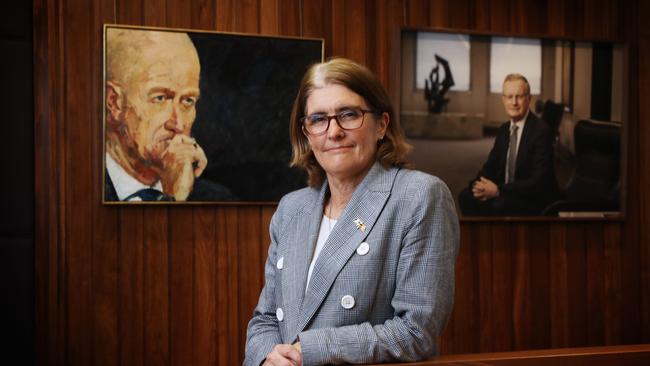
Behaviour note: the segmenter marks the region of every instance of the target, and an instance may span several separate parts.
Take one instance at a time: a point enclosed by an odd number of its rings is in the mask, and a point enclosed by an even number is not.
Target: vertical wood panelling
[[[226,365],[236,361],[236,358],[232,355],[230,339],[237,334],[231,334],[232,325],[234,316],[231,312],[234,302],[231,300],[233,291],[230,290],[231,283],[230,279],[236,274],[236,267],[231,254],[237,247],[237,241],[232,229],[233,225],[236,227],[236,208],[226,208],[217,210],[215,223],[217,242],[215,262],[217,276],[215,289],[216,297],[216,306],[215,308],[217,332],[217,365]]]
[[[167,26],[167,2],[164,0],[142,0],[143,4],[143,15],[142,20],[135,21],[134,24],[130,22],[126,24],[145,25],[163,27]]]
[[[214,0],[192,0],[192,5],[190,6],[191,16],[191,23],[193,27],[204,30],[210,30],[214,29]]]
[[[406,0],[406,24],[411,27],[427,27],[431,26],[429,19],[429,14],[431,14],[430,5],[430,0]]]
[[[216,3],[215,10],[215,30],[220,31],[235,31],[235,19],[234,6],[235,0],[220,0],[214,2]]]
[[[650,137],[650,114],[641,96],[647,98],[650,93],[650,50],[648,46],[650,42],[650,27],[641,25],[647,24],[648,17],[650,17],[650,4],[646,1],[639,1],[639,10],[634,18],[634,13],[629,14],[628,20],[636,24],[639,31],[637,43],[638,47],[638,90],[636,95],[639,99],[638,116],[639,139],[638,143],[640,148],[638,161],[642,162],[639,167],[640,176],[638,188],[641,208],[639,224],[641,229],[639,242],[646,245],[640,245],[639,255],[641,259],[640,284],[641,310],[641,332],[644,339],[650,338],[650,252],[649,244],[650,240],[650,211],[646,208],[650,206],[650,196],[647,189],[650,185]]]
[[[97,220],[96,234],[91,242],[93,247],[92,274],[93,281],[92,296],[94,316],[92,322],[95,328],[93,332],[93,364],[98,365],[116,365],[118,362],[120,338],[118,332],[118,302],[120,298],[118,290],[119,260],[118,251],[119,245],[118,241],[117,218],[114,212],[103,211],[95,216]],[[101,196],[97,193],[96,197]]]
[[[487,1],[475,1],[473,7],[475,23],[475,30],[480,31],[486,31],[490,30],[490,3]]]
[[[548,13],[549,15],[547,19],[547,34],[550,36],[554,36],[558,37],[566,35],[565,20],[566,5],[566,0],[547,0]]]
[[[603,288],[604,290],[603,255],[604,246],[603,243],[603,233],[602,224],[596,222],[591,230],[586,230],[585,234],[586,238],[585,242],[586,256],[586,289],[587,293],[586,306],[587,326],[586,330],[587,344],[602,344],[604,340],[603,337],[603,303],[604,299]]]
[[[113,0],[114,8],[114,16],[113,23],[141,25],[144,18],[144,14],[146,14],[144,6],[144,0],[135,1],[127,0]],[[146,2],[150,3],[154,0],[149,0]],[[149,22],[153,21],[149,19]],[[146,24],[155,25],[149,23]]]
[[[332,28],[333,56],[344,56],[361,63],[366,63],[366,35],[367,31],[366,26],[366,5],[364,1],[354,1],[332,0]]]
[[[238,318],[238,329],[242,330],[237,341],[239,354],[243,354],[243,346],[245,339],[245,330],[254,308],[257,303],[259,292],[262,287],[262,277],[259,272],[263,269],[258,265],[264,260],[261,258],[266,256],[265,246],[261,242],[262,235],[261,230],[261,207],[245,207],[239,209],[240,216],[241,220],[238,226],[238,231],[239,251],[236,259],[239,264],[237,283],[239,294],[237,303],[240,310]]]
[[[450,13],[449,9],[450,5],[448,0],[430,0],[429,3],[430,11],[428,12],[429,18],[428,24],[432,27],[449,27],[451,22],[450,19]],[[462,16],[463,14],[455,13],[454,14]]]
[[[478,327],[478,315],[479,303],[476,295],[478,287],[477,281],[478,273],[477,268],[478,246],[470,226],[461,226],[461,243],[456,266],[456,285],[454,310],[440,341],[440,352],[446,354],[471,353],[476,352],[480,349],[477,340],[473,335]]]
[[[530,307],[529,313],[531,317],[530,322],[530,344],[521,343],[518,349],[531,348],[536,349],[549,347],[549,339],[551,339],[551,306],[550,299],[552,290],[551,289],[550,251],[549,244],[552,239],[548,225],[544,224],[535,224],[525,231],[528,253],[527,257],[530,267],[529,271],[530,281],[530,299],[528,303]]]
[[[119,290],[118,317],[119,338],[120,342],[118,358],[120,364],[131,365],[144,365],[145,348],[143,343],[145,326],[144,277],[144,209],[135,207],[128,209],[120,209],[118,230],[119,234],[119,244],[118,249],[119,265],[118,286]]]
[[[649,307],[650,285],[648,269],[650,262],[647,257],[650,240],[650,211],[646,208],[650,207],[650,197],[647,190],[650,181],[648,173],[649,151],[650,117],[642,106],[647,103],[648,82],[650,77],[647,48],[649,30],[646,17],[650,14],[647,2],[638,1],[622,9],[622,23],[627,25],[624,34],[629,43],[630,65],[630,122],[627,137],[627,194],[628,230],[625,230],[621,244],[623,251],[622,263],[625,269],[622,273],[625,298],[623,314],[624,318],[624,342],[631,343],[633,339],[650,339]],[[637,323],[641,318],[641,326]]]
[[[531,255],[533,243],[528,234],[536,229],[528,225],[520,225],[516,230],[514,239],[515,243],[513,248],[514,254],[513,262],[514,266],[513,273],[513,291],[510,297],[513,302],[513,346],[517,349],[521,349],[531,344],[532,332],[532,294],[531,283],[532,279],[531,266]]]
[[[326,43],[329,38],[328,33],[330,28],[328,22],[326,21],[332,17],[328,16],[331,5],[329,1],[325,0],[313,0],[315,1],[302,2],[301,4],[302,12],[298,15],[303,18],[302,27],[302,34],[307,37],[324,38]]]
[[[175,1],[166,1],[167,15],[166,24],[168,27],[185,28],[193,28],[192,18],[193,20],[192,12],[192,8],[200,7],[198,6],[200,5],[194,4],[192,0],[179,0]]]
[[[448,19],[448,25],[454,28],[467,29],[471,27],[470,25],[474,23],[474,13],[470,9],[470,2],[473,0],[454,0],[449,2],[449,8],[447,13]]]
[[[403,9],[404,5],[402,0],[397,1],[375,2],[375,16],[373,20],[375,25],[374,34],[375,41],[374,42],[375,48],[373,53],[369,53],[369,57],[374,61],[374,66],[373,70],[378,76],[386,88],[391,88],[391,73],[392,68],[396,62],[393,60],[397,51],[397,45],[393,44],[392,40],[398,37],[397,30],[404,24]]]
[[[621,250],[620,239],[622,238],[620,225],[609,223],[604,225],[603,242],[604,240],[604,266],[603,270],[604,278],[603,289],[604,295],[603,310],[604,344],[611,345],[615,344],[620,341],[622,333],[622,314],[623,310],[622,303],[625,299],[622,295],[621,278]]]
[[[492,243],[492,270],[491,297],[492,307],[491,312],[487,315],[492,323],[492,329],[499,332],[499,337],[490,336],[493,351],[504,351],[512,349],[513,343],[513,332],[514,328],[513,317],[513,287],[514,277],[513,268],[514,244],[513,228],[510,224],[499,223],[491,225],[492,231],[492,235],[488,238]]]
[[[550,346],[554,348],[568,347],[570,343],[568,338],[569,326],[568,307],[569,309],[568,295],[569,291],[568,278],[568,265],[566,225],[558,223],[550,224],[549,247],[550,259],[549,263],[550,279],[549,277],[550,291],[550,314],[551,342]]]
[[[511,4],[512,11],[511,18],[511,31],[518,33],[541,34],[545,33],[547,25],[546,19],[547,5],[546,1],[527,2],[513,1]]]
[[[240,10],[238,13],[238,26],[237,30],[241,32],[252,33],[259,33],[259,24],[260,20],[259,5],[258,0],[241,0],[237,2],[237,4]]]
[[[591,19],[591,21],[585,23],[585,36],[590,37],[596,37],[600,38],[605,37],[615,37],[616,35],[618,12],[617,13],[618,8],[612,0],[593,0],[584,2],[585,19]]]
[[[345,37],[346,26],[345,17],[345,0],[331,0],[331,17],[330,22],[331,34],[330,32],[332,46],[331,51],[332,52],[331,56],[345,56],[346,46],[347,41]]]
[[[568,225],[566,244],[568,267],[568,317],[570,324],[568,331],[569,344],[577,346],[586,346],[588,324],[589,320],[587,316],[588,307],[587,300],[587,282],[586,261],[585,224],[578,223]]]
[[[85,51],[91,48],[91,28],[90,19],[92,3],[81,0],[73,0],[65,3],[65,11],[68,17],[64,25],[65,30],[64,51],[66,55],[65,84],[66,105],[65,114],[65,133],[66,165],[70,179],[66,179],[65,192],[67,203],[64,213],[69,219],[65,229],[68,235],[66,265],[67,307],[67,328],[66,341],[68,345],[66,359],[70,364],[90,364],[92,359],[93,323],[87,320],[92,319],[92,247],[94,224],[91,207],[97,202],[92,197],[92,179],[72,179],[76,176],[88,176],[95,164],[92,158],[92,138],[88,137],[92,102],[85,97],[91,95],[92,65],[91,53]]]
[[[223,298],[222,302],[225,306],[218,312],[220,321],[226,324],[225,332],[220,338],[219,364],[236,364],[241,358],[242,353],[238,350],[242,349],[241,339],[244,337],[245,329],[240,328],[240,315],[239,292],[241,288],[239,281],[239,275],[241,268],[239,264],[240,242],[238,235],[240,222],[239,209],[235,207],[226,209],[223,229],[226,233],[225,244],[227,254],[218,260],[227,262],[222,264],[224,268],[219,268],[219,271],[226,274],[226,285],[220,288],[219,297]],[[226,362],[221,363],[222,359]]]
[[[144,355],[144,364],[167,364],[169,360],[169,328],[170,324],[169,303],[170,292],[169,285],[169,245],[167,208],[161,207],[153,207],[145,211],[145,217],[143,221],[144,231],[144,338],[145,357]]]
[[[585,20],[584,7],[585,0],[570,0],[563,3],[564,9],[564,20],[565,22],[564,27],[565,31],[565,35],[569,36],[578,37],[584,37]],[[589,19],[589,21],[597,22],[599,20],[593,19]]]
[[[478,246],[478,261],[477,265],[479,274],[478,289],[477,289],[479,300],[477,308],[479,312],[478,322],[479,326],[479,350],[489,349],[493,349],[493,333],[497,327],[502,325],[495,325],[493,318],[493,310],[499,305],[495,304],[492,290],[493,276],[493,249],[491,228],[491,224],[482,223],[480,224],[472,225],[474,230],[472,237],[476,239],[472,245]],[[462,314],[455,315],[462,318]],[[459,283],[458,286],[463,286]]]
[[[195,268],[193,255],[194,251],[193,230],[192,208],[184,207],[169,211],[169,276],[169,293],[170,353],[172,365],[187,365],[192,363],[193,325],[192,303],[194,288],[193,290]]]
[[[196,208],[194,212],[194,224],[193,231],[195,236],[193,292],[192,296],[193,310],[192,326],[193,330],[192,360],[191,365],[214,365],[217,361],[217,328],[220,323],[217,317],[217,286],[216,282],[217,276],[217,254],[216,247],[220,243],[217,234],[218,222],[216,221],[215,210],[210,208]]]
[[[260,32],[263,34],[275,35],[279,34],[279,16],[280,12],[279,5],[279,0],[269,0],[265,1],[260,1],[260,13],[265,15],[260,17]]]
[[[507,33],[510,29],[510,22],[512,18],[511,12],[512,8],[510,4],[512,2],[509,0],[489,0],[490,27],[490,31],[500,33]]]
[[[92,244],[93,248],[93,298],[95,317],[93,321],[95,328],[93,340],[93,365],[118,365],[120,360],[119,311],[119,273],[120,266],[119,247],[119,218],[117,210],[104,210],[96,205],[92,205],[94,220],[97,224]],[[90,99],[92,104],[90,123],[93,139],[100,142],[103,135],[101,108],[96,107],[102,105],[102,89],[91,86],[102,84],[102,75],[91,68],[91,80]],[[103,0],[94,3],[92,15],[90,19],[92,26],[89,32],[93,44],[102,44],[103,38],[103,32],[102,23],[113,22],[113,1]],[[93,197],[101,198],[103,174],[102,169],[91,169],[93,187]],[[93,152],[91,156],[92,161],[97,164],[97,157],[102,157],[103,151],[101,144],[92,144]],[[95,52],[90,54],[93,65],[103,64],[103,54]]]
[[[650,182],[650,115],[643,106],[650,90],[650,31],[643,20],[650,16],[650,6],[645,1],[585,0],[516,1],[512,0],[398,0],[394,1],[298,0],[62,0],[52,1],[34,0],[37,244],[36,262],[37,300],[37,360],[38,364],[103,365],[241,365],[246,326],[263,284],[263,269],[269,242],[268,228],[275,206],[110,207],[99,204],[102,184],[101,73],[101,26],[104,22],[324,38],[326,55],[346,56],[368,65],[386,86],[395,90],[393,54],[397,51],[394,36],[400,26],[445,27],[510,34],[625,39],[630,45],[630,119],[627,125],[627,219],[622,222],[465,222],[461,225],[462,243],[457,263],[455,309],[439,343],[442,353],[465,353],[537,348],[650,342],[650,196],[646,192]]]
[[[302,25],[300,12],[301,10],[301,0],[279,0],[277,18],[278,27],[280,35],[295,36],[302,36]],[[268,16],[265,11],[261,10],[261,14],[262,20]],[[267,33],[263,30],[261,30],[262,33]]]

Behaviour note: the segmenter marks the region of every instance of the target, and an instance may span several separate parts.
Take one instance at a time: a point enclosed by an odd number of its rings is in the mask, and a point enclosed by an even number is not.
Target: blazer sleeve
[[[459,225],[452,198],[446,186],[439,179],[429,176],[430,180],[419,186],[413,186],[397,199],[403,200],[400,217],[405,223],[405,234],[397,244],[401,247],[397,268],[397,275],[394,294],[390,301],[395,314],[382,324],[373,325],[368,322],[340,327],[313,329],[301,332],[299,336],[305,365],[352,363],[374,363],[390,361],[416,361],[436,355],[436,338],[444,328],[452,308],[454,296],[454,266],[459,244]]]
[[[276,308],[274,293],[276,284],[275,277],[276,272],[275,270],[277,246],[279,232],[278,228],[281,214],[278,209],[271,220],[270,230],[271,242],[269,247],[267,260],[265,264],[265,284],[261,292],[258,304],[248,325],[244,365],[247,366],[258,366],[264,361],[268,353],[272,350],[275,345],[282,343],[276,316],[275,312]]]

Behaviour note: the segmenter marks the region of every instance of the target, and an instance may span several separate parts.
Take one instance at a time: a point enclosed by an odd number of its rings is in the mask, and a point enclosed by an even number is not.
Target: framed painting
[[[323,40],[315,39],[253,35],[191,30],[126,26],[106,24],[104,28],[103,107],[104,144],[103,169],[104,182],[102,202],[108,204],[253,203],[276,203],[282,195],[305,185],[306,174],[288,166],[291,154],[288,126],[292,105],[300,82],[309,65],[323,60]]]
[[[398,105],[400,122],[414,149],[410,157],[416,168],[438,176],[446,182],[455,198],[462,220],[578,218],[620,218],[624,216],[625,188],[625,133],[628,122],[628,88],[629,66],[627,46],[623,42],[529,37],[515,37],[450,30],[405,28],[400,30],[394,97]]]

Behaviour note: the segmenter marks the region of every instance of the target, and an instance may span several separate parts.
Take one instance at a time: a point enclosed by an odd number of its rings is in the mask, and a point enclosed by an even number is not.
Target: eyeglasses
[[[371,113],[376,114],[379,112],[357,108],[345,108],[333,115],[328,115],[321,113],[316,113],[305,116],[300,119],[302,123],[302,127],[305,132],[310,135],[323,135],[329,128],[331,119],[335,119],[342,130],[352,130],[360,128],[363,125],[365,113]]]
[[[523,94],[509,95],[503,94],[502,96],[505,100],[509,101],[513,101],[516,100],[519,102],[525,100],[523,99],[529,96],[529,94]]]

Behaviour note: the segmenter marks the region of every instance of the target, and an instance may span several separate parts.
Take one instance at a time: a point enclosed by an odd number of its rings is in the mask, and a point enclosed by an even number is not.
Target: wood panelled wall
[[[647,107],[650,91],[650,6],[648,1],[586,0],[385,0],[34,0],[37,241],[36,246],[36,356],[39,364],[95,365],[233,365],[241,363],[246,325],[262,285],[268,237],[267,228],[274,206],[111,207],[101,206],[102,162],[102,26],[104,22],[325,38],[326,56],[343,55],[368,64],[391,89],[391,53],[397,48],[392,36],[399,26],[432,26],[525,35],[623,39],[631,45],[630,112],[627,149],[627,220],[617,222],[462,222],[462,241],[457,270],[456,307],[440,342],[442,353],[459,353],[650,342],[650,231],[650,113]]]

